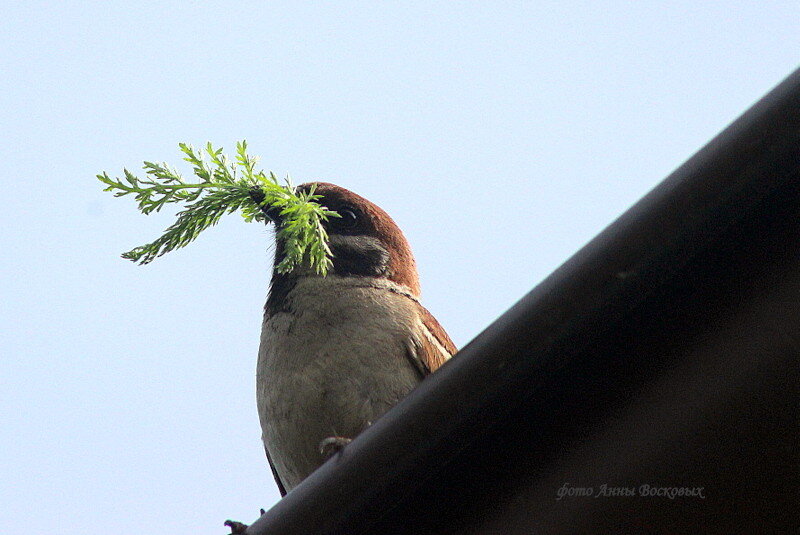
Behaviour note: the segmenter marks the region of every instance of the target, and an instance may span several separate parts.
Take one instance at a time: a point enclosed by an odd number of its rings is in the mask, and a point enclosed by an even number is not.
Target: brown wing
[[[435,371],[458,350],[446,332],[433,315],[421,305],[417,304],[422,326],[420,336],[412,345],[412,353],[410,357],[419,370],[423,377]]]
[[[286,491],[284,486],[276,470],[273,462],[271,459],[269,452],[265,445],[265,451],[272,473],[280,492],[281,496],[282,497],[286,495]]]

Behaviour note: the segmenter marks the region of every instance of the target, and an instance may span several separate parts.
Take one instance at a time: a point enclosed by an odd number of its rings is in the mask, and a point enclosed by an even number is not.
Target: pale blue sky
[[[796,2],[317,2],[81,2],[17,2],[6,6],[0,19],[0,175],[5,196],[1,237],[0,419],[4,437],[0,453],[0,532],[83,534],[104,526],[119,534],[166,533],[220,534],[225,517],[249,521],[279,498],[261,447],[254,397],[255,358],[270,266],[270,231],[232,216],[188,247],[140,268],[120,259],[118,253],[156,237],[172,220],[172,213],[143,217],[129,200],[103,194],[94,174],[138,167],[143,159],[178,161],[178,141],[231,145],[244,137],[267,168],[302,181],[323,178],[354,190],[384,207],[405,231],[415,251],[422,275],[423,301],[462,346],[800,63],[800,5]]]

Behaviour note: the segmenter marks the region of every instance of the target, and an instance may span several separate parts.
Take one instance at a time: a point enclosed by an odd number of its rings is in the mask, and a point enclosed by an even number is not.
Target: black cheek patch
[[[389,262],[389,256],[387,252],[380,248],[360,248],[356,249],[345,246],[332,246],[333,258],[333,270],[335,274],[342,276],[380,276],[385,275]]]

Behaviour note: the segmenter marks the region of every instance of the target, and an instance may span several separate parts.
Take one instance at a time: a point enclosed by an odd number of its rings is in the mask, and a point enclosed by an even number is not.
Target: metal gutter
[[[796,532],[800,522],[800,163],[800,74],[797,70],[498,319],[408,397],[248,528],[250,535],[398,533],[669,533]],[[650,497],[647,488],[703,488],[702,496]],[[604,488],[634,489],[634,496],[597,496]],[[592,496],[570,496],[570,488],[592,489]]]

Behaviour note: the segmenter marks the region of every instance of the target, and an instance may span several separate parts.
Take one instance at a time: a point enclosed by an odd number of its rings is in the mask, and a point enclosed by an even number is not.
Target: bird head
[[[345,188],[326,182],[310,182],[297,187],[297,192],[308,193],[313,188],[319,204],[338,213],[339,217],[329,217],[324,225],[329,237],[328,243],[333,255],[332,274],[345,277],[371,277],[385,279],[403,287],[415,296],[419,296],[420,288],[416,265],[411,249],[401,230],[388,214],[377,205]],[[279,238],[276,243],[275,266],[283,260],[285,246]],[[280,214],[272,211],[266,213],[277,227],[282,224]],[[273,273],[273,285],[280,274]],[[315,276],[306,271],[302,276]],[[297,273],[288,276],[298,277]]]

